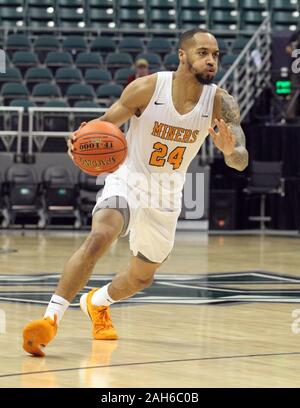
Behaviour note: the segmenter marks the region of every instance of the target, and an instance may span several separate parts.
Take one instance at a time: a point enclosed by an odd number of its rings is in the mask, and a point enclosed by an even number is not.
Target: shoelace
[[[99,325],[99,329],[108,328],[112,328],[113,326],[110,318],[110,314],[108,309],[107,308],[105,309],[99,310],[97,318],[97,322],[95,323],[96,329]]]

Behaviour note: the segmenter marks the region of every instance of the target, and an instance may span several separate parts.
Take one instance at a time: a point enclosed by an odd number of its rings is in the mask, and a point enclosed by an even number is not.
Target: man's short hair
[[[211,32],[205,29],[195,28],[196,29],[191,29],[184,32],[180,35],[178,43],[178,49],[184,49],[185,44],[188,40],[192,39],[193,36],[198,33],[207,33],[213,35]]]

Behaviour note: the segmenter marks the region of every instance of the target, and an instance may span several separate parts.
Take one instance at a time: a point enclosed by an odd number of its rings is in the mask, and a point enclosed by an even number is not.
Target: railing
[[[244,119],[259,96],[269,84],[271,79],[271,25],[270,18],[267,17],[245,47],[234,63],[222,78],[218,84],[219,87],[228,91],[236,100],[240,108],[241,120]],[[201,157],[204,159],[208,158],[209,162],[213,162],[215,155],[215,149],[211,138],[208,138],[201,150]]]
[[[32,155],[33,151],[33,143],[35,143],[39,152],[41,151],[47,138],[60,137],[65,137],[67,138],[70,134],[70,132],[45,131],[39,130],[34,130],[34,118],[36,114],[43,113],[51,113],[63,114],[69,116],[76,113],[84,113],[89,114],[94,113],[98,113],[100,114],[105,112],[107,108],[90,108],[68,107],[67,108],[61,107],[28,107],[29,119],[28,144],[28,154]]]
[[[21,146],[22,136],[22,130],[23,116],[24,108],[22,107],[13,107],[1,106],[0,108],[0,112],[5,112],[4,115],[4,122],[5,120],[5,113],[8,112],[17,112],[18,118],[18,124],[17,129],[16,131],[8,130],[0,130],[0,138],[4,145],[6,150],[9,151],[10,148],[13,142],[15,137],[17,137],[17,146],[16,150],[17,154],[21,154],[22,144]]]

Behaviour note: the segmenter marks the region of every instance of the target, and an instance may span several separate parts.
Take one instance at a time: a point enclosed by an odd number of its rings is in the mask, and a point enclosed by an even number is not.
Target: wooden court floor
[[[211,236],[201,233],[177,233],[174,249],[169,259],[158,271],[154,285],[128,302],[116,304],[112,308],[112,318],[121,338],[117,341],[92,341],[90,323],[76,305],[78,300],[74,299],[74,306],[67,311],[56,338],[47,348],[47,358],[35,358],[25,354],[21,346],[21,333],[23,325],[33,319],[41,317],[65,261],[84,239],[84,234],[77,233],[5,232],[0,232],[0,387],[262,387],[300,387],[300,242],[298,238],[259,236]],[[126,265],[130,255],[127,240],[122,238],[99,262],[89,287],[96,286]]]

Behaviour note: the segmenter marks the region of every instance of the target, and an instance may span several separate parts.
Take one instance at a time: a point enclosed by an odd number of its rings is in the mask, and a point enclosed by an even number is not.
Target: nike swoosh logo
[[[56,304],[63,306],[63,304],[53,301],[50,302]]]
[[[156,101],[153,103],[156,105],[164,105],[166,103],[160,103]]]
[[[210,115],[202,115],[202,117],[208,117]]]

